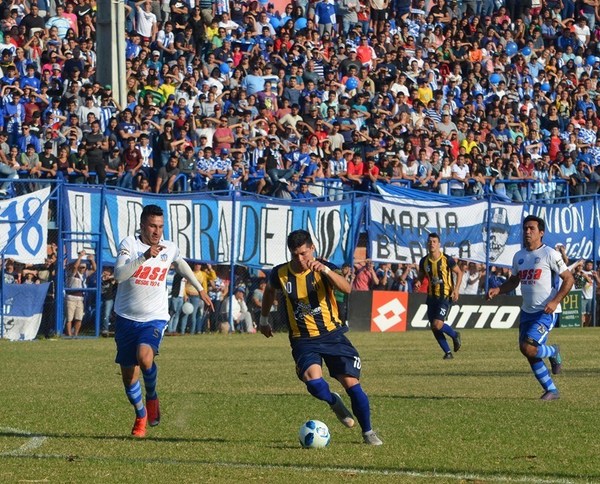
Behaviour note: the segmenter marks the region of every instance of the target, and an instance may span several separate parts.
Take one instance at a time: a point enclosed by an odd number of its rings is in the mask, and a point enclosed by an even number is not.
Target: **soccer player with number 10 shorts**
[[[286,316],[292,352],[296,365],[297,376],[304,382],[309,393],[316,398],[326,402],[339,420],[347,427],[353,427],[355,423],[352,413],[346,408],[339,394],[332,392],[322,373],[322,364],[324,359],[331,376],[339,381],[350,398],[353,411],[363,431],[363,441],[369,445],[382,445],[381,441],[371,426],[369,399],[359,381],[361,366],[360,356],[345,334],[347,329],[339,317],[334,289],[347,293],[351,291],[350,283],[336,271],[336,266],[314,256],[315,247],[308,231],[296,230],[289,234],[287,243],[291,256],[291,261],[273,268],[263,295],[260,322],[260,332],[267,337],[272,337],[273,333],[268,317],[278,290],[282,292],[285,299]]]
[[[146,437],[146,425],[155,426],[160,423],[160,411],[158,395],[156,391],[157,377],[157,368],[154,359],[158,352],[169,318],[166,278],[171,266],[194,286],[209,309],[213,309],[212,303],[202,285],[197,281],[189,265],[181,256],[178,247],[173,243],[163,239],[164,219],[162,209],[156,205],[148,205],[142,210],[139,235],[127,237],[121,241],[114,272],[118,285],[114,309],[117,316],[115,334],[117,350],[116,363],[120,364],[123,382],[128,399],[135,409],[136,417],[132,432],[134,437]],[[146,394],[146,405],[144,405],[139,377],[140,368],[143,377]]]

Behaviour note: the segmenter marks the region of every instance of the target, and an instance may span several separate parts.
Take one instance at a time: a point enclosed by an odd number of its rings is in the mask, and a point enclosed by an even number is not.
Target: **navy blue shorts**
[[[547,314],[542,311],[535,313],[528,313],[522,310],[520,314],[519,337],[519,342],[529,341],[538,345],[542,345],[546,342],[550,332],[554,327],[559,316],[555,313]]]
[[[330,376],[334,378],[345,375],[353,376],[358,379],[360,377],[361,363],[360,357],[358,352],[343,332],[337,330],[334,334],[313,340],[307,339],[300,339],[291,341],[292,355],[296,364],[296,372],[298,377],[302,380],[302,376],[309,367],[314,364],[322,365],[324,361],[329,371]]]
[[[148,322],[138,322],[127,319],[117,315],[115,329],[115,341],[117,348],[117,353],[115,362],[123,366],[129,367],[138,365],[137,354],[137,347],[143,344],[150,346],[156,355],[159,353],[159,349],[168,321],[156,320]]]
[[[426,301],[427,307],[427,312],[428,320],[431,324],[435,320],[445,321],[450,309],[452,302],[450,299],[444,298],[430,298],[428,297]]]

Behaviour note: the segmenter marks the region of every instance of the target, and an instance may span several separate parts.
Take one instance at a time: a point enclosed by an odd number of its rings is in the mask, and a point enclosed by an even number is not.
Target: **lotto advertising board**
[[[360,331],[383,332],[400,332],[419,329],[428,329],[426,296],[421,294],[409,294],[404,292],[388,291],[375,291],[371,292],[351,293],[349,307],[349,324],[352,329]],[[501,296],[487,302],[482,296],[461,296],[458,302],[451,307],[447,320],[448,324],[457,329],[469,328],[474,329],[488,328],[495,329],[505,329],[518,328],[521,299],[520,297]],[[370,315],[365,309],[371,307]]]

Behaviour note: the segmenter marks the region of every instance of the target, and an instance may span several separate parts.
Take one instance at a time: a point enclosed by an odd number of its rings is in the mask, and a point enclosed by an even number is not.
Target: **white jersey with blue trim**
[[[514,255],[512,270],[514,275],[518,277],[520,281],[523,300],[521,309],[528,313],[533,313],[543,311],[548,302],[553,299],[558,291],[556,282],[561,280],[556,276],[568,270],[560,253],[544,244],[536,250],[521,249]],[[560,303],[555,312],[560,312]]]
[[[156,320],[169,320],[167,278],[172,262],[180,257],[180,250],[173,242],[161,240],[160,245],[165,247],[158,255],[143,262],[129,279],[118,284],[114,310],[120,316],[138,322],[144,322]],[[116,264],[118,266],[129,262],[142,256],[151,247],[142,242],[138,237],[129,236],[121,241]]]

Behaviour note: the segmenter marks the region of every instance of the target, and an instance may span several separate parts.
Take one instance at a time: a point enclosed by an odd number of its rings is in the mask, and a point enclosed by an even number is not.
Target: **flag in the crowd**
[[[4,292],[4,311],[3,316],[0,320],[0,334],[5,338],[13,341],[22,340],[32,340],[36,338],[41,322],[45,298],[49,287],[50,283],[44,283],[42,284],[6,284],[3,286]]]

